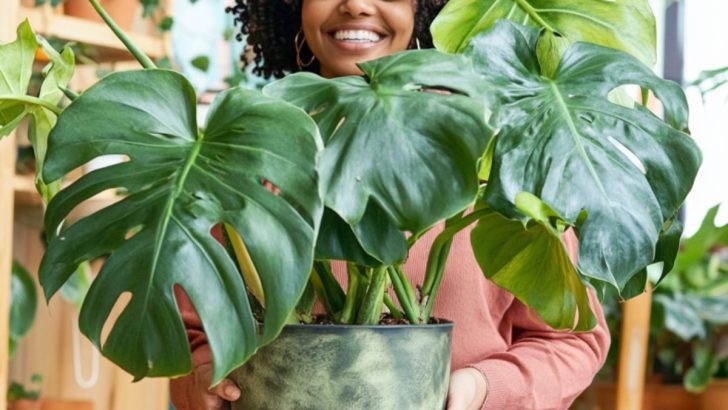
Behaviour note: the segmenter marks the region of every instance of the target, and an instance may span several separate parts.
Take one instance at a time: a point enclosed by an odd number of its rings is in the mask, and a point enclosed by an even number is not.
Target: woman
[[[593,299],[592,307],[598,319],[598,326],[591,333],[573,334],[552,331],[511,295],[485,279],[473,257],[467,230],[456,237],[433,315],[454,321],[452,369],[447,409],[566,409],[577,395],[587,387],[605,359],[609,344],[609,337],[600,306]],[[432,47],[429,25],[443,4],[442,0],[240,0],[232,9],[254,53],[255,71],[266,76],[282,77],[286,72],[306,70],[328,77],[362,74],[355,64],[414,47]],[[223,408],[224,400],[236,400],[241,393],[229,379],[208,391],[212,371],[209,352],[199,320],[184,295],[178,294],[181,310],[190,335],[194,369],[191,375],[172,381],[172,397],[179,410]],[[413,283],[422,283],[428,249],[438,232],[430,232],[411,250],[405,270]],[[565,236],[564,242],[572,257],[576,257],[576,238],[570,234]],[[338,278],[345,278],[344,269],[339,269]]]

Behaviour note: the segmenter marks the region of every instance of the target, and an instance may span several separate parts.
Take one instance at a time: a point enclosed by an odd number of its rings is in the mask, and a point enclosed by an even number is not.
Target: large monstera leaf
[[[575,226],[580,239],[579,269],[582,274],[622,289],[630,279],[655,259],[655,248],[665,223],[673,217],[692,185],[701,159],[699,151],[685,131],[687,124],[687,103],[681,90],[676,84],[658,78],[636,59],[622,52],[586,43],[577,43],[567,50],[553,79],[540,75],[536,54],[537,30],[521,30],[510,22],[499,22],[492,31],[475,38],[465,53],[473,57],[476,68],[500,94],[501,103],[496,122],[502,127],[495,146],[489,183],[485,195],[486,202],[494,209],[507,216],[515,217],[520,214],[515,207],[516,195],[526,191],[539,198],[569,224]],[[610,91],[624,84],[635,84],[651,90],[664,104],[666,123],[641,106],[630,109],[608,102],[607,95]]]
[[[47,298],[53,295],[82,261],[109,255],[84,302],[80,319],[81,330],[112,360],[136,377],[179,375],[191,370],[187,340],[173,293],[175,285],[181,286],[190,298],[203,323],[213,354],[215,383],[246,360],[258,347],[276,337],[303,291],[312,265],[314,243],[322,208],[315,165],[321,144],[315,124],[302,110],[252,91],[234,88],[219,95],[211,107],[204,130],[198,130],[195,118],[195,95],[187,79],[169,70],[148,70],[112,74],[87,91],[63,112],[50,138],[45,176],[54,179],[100,155],[125,154],[129,161],[92,172],[59,193],[47,209],[46,227],[51,239],[41,266],[41,279]],[[251,311],[241,275],[223,247],[209,233],[217,223],[228,223],[241,235],[262,283],[266,306],[261,332]],[[63,219],[76,206],[97,193],[114,188],[124,188],[129,194],[121,201],[62,228]],[[132,296],[104,342],[100,333],[115,303],[124,293]],[[281,190],[276,195],[261,184],[263,178]]]
[[[433,39],[438,49],[453,52],[463,51],[470,40],[495,25],[498,20],[505,19],[524,25],[558,33],[572,42],[588,42],[625,51],[635,56],[646,64],[654,64],[656,57],[656,38],[655,21],[648,0],[591,0],[587,1],[571,0],[450,0],[432,24]]]
[[[364,75],[329,79],[306,73],[292,75],[265,88],[265,93],[285,99],[309,112],[318,124],[326,146],[322,155],[320,169],[326,205],[345,222],[339,230],[330,229],[322,234],[332,235],[351,245],[352,252],[329,248],[327,253],[361,261],[364,253],[387,265],[405,258],[404,231],[418,233],[466,208],[475,198],[478,189],[477,164],[493,132],[487,124],[488,114],[484,102],[467,96],[478,94],[479,81],[468,59],[431,50],[403,52],[361,64]],[[337,243],[336,239],[322,238],[319,245]],[[433,89],[448,89],[452,94],[426,92]],[[358,240],[360,247],[351,241],[352,231]]]

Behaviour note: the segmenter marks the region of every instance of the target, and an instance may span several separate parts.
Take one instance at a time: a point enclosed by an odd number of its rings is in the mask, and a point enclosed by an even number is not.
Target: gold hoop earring
[[[311,58],[308,62],[304,63],[301,58],[301,52],[306,42],[305,36],[301,37],[302,33],[302,30],[299,30],[294,39],[294,44],[296,52],[296,60],[299,70],[303,70],[303,68],[309,67],[315,60],[316,58],[313,54]]]

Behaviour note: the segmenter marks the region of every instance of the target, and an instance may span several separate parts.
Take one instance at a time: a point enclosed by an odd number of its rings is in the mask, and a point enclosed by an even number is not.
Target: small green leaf
[[[37,304],[37,299],[35,282],[28,272],[18,262],[13,261],[11,274],[10,291],[9,335],[10,351],[10,355],[12,355],[19,339],[27,333],[34,322]]]
[[[541,75],[551,78],[553,78],[559,66],[562,56],[571,44],[569,40],[558,33],[552,32],[547,30],[542,32],[536,45],[537,58],[541,68]]]
[[[196,68],[201,71],[206,72],[208,71],[210,64],[210,60],[208,56],[202,55],[204,56],[199,56],[190,61],[192,62],[191,63],[194,68]]]
[[[20,123],[28,113],[28,108],[25,104],[11,98],[26,95],[31,76],[33,63],[38,46],[39,45],[27,19],[17,27],[17,39],[12,43],[0,45],[0,78],[4,78],[0,83],[0,137],[9,135]]]
[[[173,17],[166,16],[159,23],[157,27],[160,32],[165,32],[170,31],[174,23],[174,21]]]

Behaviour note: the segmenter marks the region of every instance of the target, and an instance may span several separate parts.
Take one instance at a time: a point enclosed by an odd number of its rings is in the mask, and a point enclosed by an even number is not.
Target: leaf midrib
[[[201,150],[202,144],[204,140],[204,135],[200,132],[185,163],[185,165],[168,197],[164,212],[162,216],[162,226],[155,236],[155,246],[150,273],[146,288],[144,294],[144,301],[141,312],[146,312],[148,307],[149,297],[154,280],[161,251],[163,238],[166,236],[166,232],[170,221],[173,217],[173,210],[176,199],[178,198],[184,186],[190,171],[195,161]],[[137,329],[137,334],[141,331],[143,327],[140,320],[140,325]]]
[[[608,200],[609,197],[596,172],[585,150],[581,140],[582,137],[577,128],[572,117],[561,92],[554,81],[548,81],[549,86],[564,120],[566,122],[575,145],[578,151],[592,178],[596,184],[603,197]]]

